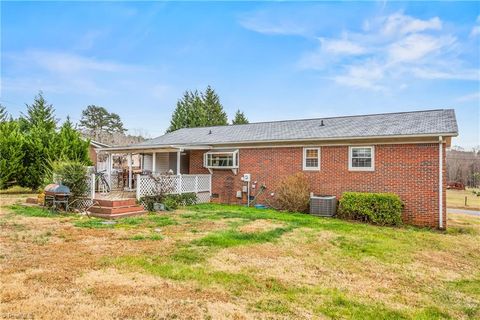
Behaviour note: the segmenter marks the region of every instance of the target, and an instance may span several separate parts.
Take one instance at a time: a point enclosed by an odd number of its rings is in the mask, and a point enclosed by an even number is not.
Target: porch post
[[[177,175],[180,175],[181,173],[180,166],[181,160],[180,162],[181,152],[179,149],[177,152]]]
[[[155,173],[156,171],[156,152],[153,152],[152,159],[152,173]]]
[[[131,191],[132,187],[132,153],[129,153],[128,156],[128,166],[129,170],[128,179],[128,187]]]
[[[113,153],[109,153],[108,155],[107,162],[107,174],[110,186],[111,188],[111,176],[113,165]]]

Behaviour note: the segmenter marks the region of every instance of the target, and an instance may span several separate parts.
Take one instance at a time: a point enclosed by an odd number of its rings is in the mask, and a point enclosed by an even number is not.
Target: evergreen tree
[[[36,97],[35,95],[34,101],[32,105],[27,105],[27,114],[22,114],[20,121],[21,126],[23,131],[28,131],[32,128],[43,128],[46,132],[50,132],[55,130],[56,126],[56,121],[54,117],[54,113],[55,111],[52,105],[47,103],[43,96],[43,93],[40,91]]]
[[[42,185],[44,181],[45,175],[50,169],[51,160],[55,158],[54,147],[56,132],[56,121],[54,117],[54,108],[46,102],[41,91],[34,99],[33,105],[27,105],[27,114],[22,116],[19,120],[21,129],[24,134],[24,138],[23,151],[24,149],[23,166],[26,172],[18,179],[21,185],[35,189]]]
[[[228,119],[226,114],[220,101],[219,97],[212,88],[208,86],[205,91],[202,95],[202,99],[206,113],[207,117],[207,126],[226,125],[228,124]]]
[[[0,123],[5,122],[8,120],[8,114],[5,107],[0,104]]]
[[[228,121],[227,116],[221,104],[218,96],[213,89],[209,86],[204,93],[200,93],[197,91],[186,91],[181,99],[178,100],[170,122],[170,125],[167,132],[171,132],[183,128],[201,127],[219,125],[227,125]]]
[[[0,123],[0,189],[4,189],[10,184],[17,182],[18,178],[23,175],[25,171],[23,166],[24,150],[24,137],[20,129],[19,122],[11,120],[9,121],[4,121]]]
[[[79,132],[75,129],[68,116],[67,119],[60,128],[60,129],[56,137],[55,150],[55,155],[57,159],[62,161],[67,160],[76,161],[88,165],[92,164],[89,158],[89,140],[83,140]]]
[[[232,123],[233,125],[242,124],[248,124],[249,122],[244,113],[239,110],[237,110],[237,111],[233,120],[232,119]]]
[[[98,106],[94,105],[89,105],[86,109],[82,111],[82,117],[79,123],[80,127],[86,129],[93,138],[100,141],[102,133],[114,133],[116,132],[123,133],[127,130],[124,127],[119,115],[114,113],[110,113],[103,107]]]

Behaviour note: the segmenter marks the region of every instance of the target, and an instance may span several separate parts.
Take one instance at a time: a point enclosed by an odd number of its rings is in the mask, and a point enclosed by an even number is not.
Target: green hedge
[[[197,200],[197,197],[195,193],[184,193],[182,194],[174,194],[147,196],[141,198],[139,202],[143,203],[148,211],[154,211],[154,203],[160,203],[164,204],[166,210],[174,210],[181,206],[186,206],[196,204]]]
[[[344,192],[340,200],[339,205],[338,216],[345,219],[358,220],[370,223],[382,225],[398,225],[402,223],[402,219],[401,218],[403,205],[400,199],[397,195],[389,193],[371,193],[349,192]]]

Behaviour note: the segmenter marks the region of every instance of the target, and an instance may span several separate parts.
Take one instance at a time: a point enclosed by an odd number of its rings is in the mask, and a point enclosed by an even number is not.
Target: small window
[[[313,170],[317,171],[320,170],[320,148],[304,148],[303,151],[303,170]]]
[[[209,152],[205,153],[204,162],[204,167],[208,168],[223,169],[227,169],[238,168],[238,150],[234,151],[216,152]]]
[[[349,147],[349,170],[354,171],[374,171],[374,146],[363,146],[361,147]]]

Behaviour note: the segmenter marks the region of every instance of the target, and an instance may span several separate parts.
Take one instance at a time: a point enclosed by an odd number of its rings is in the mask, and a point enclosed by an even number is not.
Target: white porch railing
[[[192,193],[196,193],[199,200],[199,202],[208,202],[211,192],[211,174],[202,174],[194,175],[190,174],[180,175],[165,175],[153,174],[151,175],[137,175],[136,196],[138,200],[144,196],[155,195],[161,193],[169,194]]]

